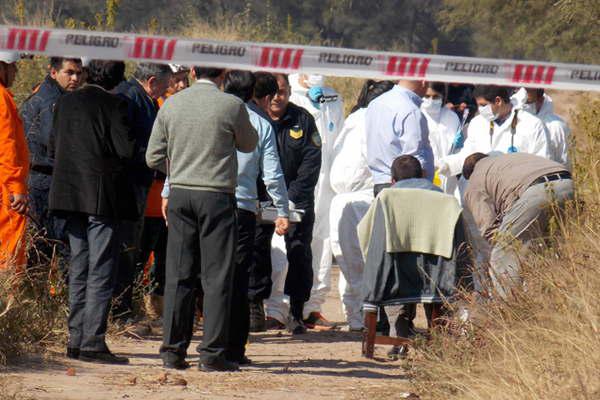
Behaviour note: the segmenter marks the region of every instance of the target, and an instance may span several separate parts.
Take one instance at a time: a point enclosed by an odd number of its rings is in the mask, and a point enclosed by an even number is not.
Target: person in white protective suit
[[[290,74],[289,81],[291,88],[290,101],[310,112],[314,118],[321,137],[322,145],[322,160],[319,178],[315,191],[315,221],[313,232],[312,250],[314,278],[310,299],[304,306],[304,313],[305,325],[309,328],[319,325],[331,325],[321,314],[321,308],[331,287],[331,275],[332,255],[329,237],[329,212],[331,200],[335,194],[331,188],[329,177],[333,153],[333,145],[344,123],[344,105],[342,97],[332,88],[324,86],[325,80],[322,75]],[[277,237],[273,237],[272,270],[272,276],[273,286],[271,296],[265,303],[268,317],[276,319],[282,315],[286,315],[285,310],[287,306],[280,285],[285,274],[285,266],[279,265],[285,259],[281,253],[285,253],[284,242]]]
[[[472,119],[468,127],[466,137],[463,148],[457,153],[448,155],[440,159],[437,166],[439,176],[451,177],[461,174],[465,159],[470,155],[477,152],[487,154],[513,153],[520,152],[533,154],[550,159],[549,135],[544,123],[538,118],[527,112],[517,109],[511,102],[509,88],[491,85],[481,85],[476,87],[473,95],[478,105],[479,114]],[[480,236],[471,216],[467,210],[464,215],[467,234],[474,250],[475,263],[480,269],[487,258],[488,249],[484,242],[480,240]]]
[[[546,158],[550,158],[549,134],[543,122],[538,118],[527,112],[516,109],[511,102],[508,88],[491,85],[481,85],[475,89],[474,96],[478,105],[479,114],[470,122],[463,148],[458,153],[445,156],[438,163],[438,173],[446,177],[455,176],[461,173],[464,160],[470,155],[477,152],[487,154],[491,152],[508,153],[523,152],[537,155]]]
[[[544,92],[544,89],[532,88],[521,88],[510,98],[514,106],[535,115],[543,121],[548,131],[550,140],[549,144],[550,158],[554,161],[561,163],[570,169],[570,163],[568,151],[569,147],[570,130],[566,122],[560,117],[554,113],[553,106],[553,102],[550,96]]]
[[[464,136],[460,120],[457,115],[453,110],[443,106],[446,90],[445,83],[429,82],[421,107],[422,112],[426,118],[429,131],[429,140],[432,148],[434,159],[434,164],[439,167],[439,161],[445,156],[456,153],[463,147],[464,141]],[[440,176],[441,189],[446,193],[455,196],[460,204],[461,200],[461,194],[459,187],[457,176]]]
[[[340,268],[339,287],[344,312],[351,331],[360,331],[363,327],[363,320],[361,311],[362,303],[361,293],[362,289],[364,263],[357,234],[357,226],[367,212],[373,200],[373,180],[366,158],[366,137],[365,120],[366,108],[371,100],[391,89],[395,84],[390,81],[378,81],[368,80],[364,85],[356,104],[345,121],[343,128],[334,144],[330,180],[332,189],[336,194],[331,202],[330,213],[330,241],[333,254]]]

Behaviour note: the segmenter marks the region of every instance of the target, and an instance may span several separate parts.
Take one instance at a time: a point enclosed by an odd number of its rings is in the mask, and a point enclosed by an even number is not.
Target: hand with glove
[[[452,147],[454,150],[458,150],[462,148],[464,144],[465,138],[462,129],[459,129],[456,133],[454,138],[453,141]]]
[[[321,99],[324,95],[323,90],[323,88],[319,86],[314,86],[309,89],[307,95],[310,100],[311,100],[312,104],[316,109],[320,109],[321,103]]]

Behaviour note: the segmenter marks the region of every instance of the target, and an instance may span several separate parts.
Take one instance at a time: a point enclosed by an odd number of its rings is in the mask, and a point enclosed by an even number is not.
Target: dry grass
[[[414,361],[416,390],[426,399],[484,399],[488,400],[561,399],[600,399],[600,302],[597,297],[600,290],[600,176],[598,164],[600,125],[599,100],[584,96],[573,119],[576,126],[575,134],[577,147],[575,171],[578,201],[568,211],[565,217],[556,221],[555,228],[548,245],[528,258],[524,270],[525,289],[519,289],[511,300],[469,305],[474,317],[461,336],[436,335],[432,342],[421,348]]]
[[[66,288],[64,282],[59,276],[58,267],[59,257],[55,256],[49,260],[36,251],[36,246],[43,246],[43,239],[31,230],[28,235],[30,266],[23,272],[18,274],[11,271],[3,271],[0,275],[0,368],[12,359],[26,352],[34,350],[49,344],[63,341],[66,337]]]
[[[532,255],[524,269],[527,290],[519,292],[509,301],[470,306],[477,321],[465,327],[465,334],[461,336],[438,335],[417,353],[413,361],[416,391],[424,398],[435,399],[595,399],[600,397],[600,304],[597,296],[600,291],[600,176],[598,165],[600,149],[600,100],[585,95],[572,119],[576,127],[575,175],[578,187],[578,207],[573,206],[566,218],[556,224],[556,234],[548,247]],[[0,277],[0,365],[13,357],[51,340],[64,340],[65,311],[64,295],[50,296],[48,280],[50,268],[48,263],[31,268],[15,290],[14,277]],[[175,34],[184,36],[232,40],[269,40],[263,32],[247,32],[241,23],[233,21],[222,25],[217,29],[205,23],[193,23]],[[42,79],[46,60],[37,57],[35,62],[22,62],[20,75],[15,91],[21,101],[28,95],[31,87]],[[357,79],[329,78],[328,83],[339,91],[345,99],[347,112],[353,104],[363,82]]]

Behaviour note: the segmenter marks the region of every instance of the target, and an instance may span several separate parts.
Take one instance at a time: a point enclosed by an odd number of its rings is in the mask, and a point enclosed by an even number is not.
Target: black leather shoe
[[[78,348],[73,348],[67,347],[67,349],[66,356],[71,359],[78,359],[80,354],[80,349]]]
[[[102,352],[92,351],[80,351],[79,360],[88,362],[92,362],[110,364],[129,364],[129,359],[125,357],[115,355],[108,350]]]
[[[241,367],[242,365],[245,366],[250,365],[252,364],[252,360],[247,357],[248,356],[243,356],[241,360],[240,359],[238,363]]]
[[[293,335],[305,334],[307,333],[307,329],[302,320],[295,318],[294,318],[290,316],[288,320],[288,325],[287,327],[289,332]]]
[[[239,371],[239,364],[225,360],[220,360],[212,363],[207,363],[201,362],[199,365],[199,370],[205,372],[230,372]]]
[[[267,330],[266,325],[266,319],[264,310],[263,301],[259,300],[260,301],[250,302],[249,306],[250,310],[250,325],[249,332],[264,332]]]
[[[190,367],[190,364],[186,361],[182,359],[178,359],[180,360],[175,360],[163,361],[163,367],[169,369],[184,370]]]
[[[248,356],[244,356],[240,359],[232,359],[228,358],[228,361],[232,363],[236,363],[240,366],[246,366],[252,364],[252,360],[247,357]]]

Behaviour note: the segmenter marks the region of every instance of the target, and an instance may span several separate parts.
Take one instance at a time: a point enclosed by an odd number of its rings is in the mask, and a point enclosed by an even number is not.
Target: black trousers
[[[139,264],[140,252],[140,242],[142,234],[144,221],[142,217],[135,221],[123,221],[119,229],[120,252],[114,294],[113,294],[115,301],[112,310],[113,317],[123,321],[133,317],[133,295],[137,280],[143,270],[143,265]]]
[[[304,217],[300,223],[292,224],[285,238],[288,263],[288,269],[284,289],[284,293],[290,297],[290,303],[297,302],[305,302],[309,300],[313,282],[312,255],[311,243],[313,236],[313,230],[315,219],[314,210],[310,209],[305,212]]]
[[[248,294],[249,270],[253,263],[256,220],[256,215],[246,210],[238,209],[238,236],[237,249],[235,259],[235,268],[231,310],[228,348],[226,355],[228,360],[238,362],[245,356],[245,347],[248,340],[249,332],[249,322],[250,316]]]
[[[275,224],[257,224],[255,228],[254,249],[253,247],[254,260],[249,271],[249,276],[248,297],[250,301],[257,302],[270,298],[272,287],[272,281],[271,277],[272,271],[271,248],[271,242],[275,229]]]
[[[313,282],[312,255],[311,244],[315,217],[314,210],[308,209],[300,223],[291,224],[289,231],[285,237],[288,266],[288,270],[285,283],[284,293],[290,297],[290,302],[296,304],[305,302],[309,300]],[[255,240],[255,265],[251,272],[249,298],[258,293],[263,295],[271,293],[271,277],[272,267],[270,254],[271,250],[271,242],[275,226],[261,225],[257,230]]]
[[[167,227],[164,219],[160,217],[145,217],[140,248],[140,258],[137,264],[142,266],[142,270],[147,262],[152,252],[154,252],[154,263],[150,272],[150,283],[149,292],[160,296],[164,295],[166,261],[167,241]]]
[[[133,297],[136,281],[141,275],[144,265],[140,263],[140,246],[142,235],[144,228],[144,219],[143,214],[145,209],[149,187],[148,185],[138,184],[134,184],[133,189],[136,199],[139,217],[133,221],[122,221],[119,230],[119,238],[121,249],[119,259],[117,280],[113,296],[116,300],[116,303],[112,310],[113,316],[124,321],[133,316]]]
[[[197,291],[197,277],[200,276],[204,293],[203,313],[204,317],[204,332],[202,344],[198,346],[201,361],[209,364],[224,358],[229,336],[230,310],[235,266],[234,259],[237,243],[237,214],[234,194],[176,188],[172,188],[169,196],[168,215],[169,229],[167,249],[166,279],[163,320],[163,343],[160,349],[162,360],[172,360],[185,358],[192,337]]]

